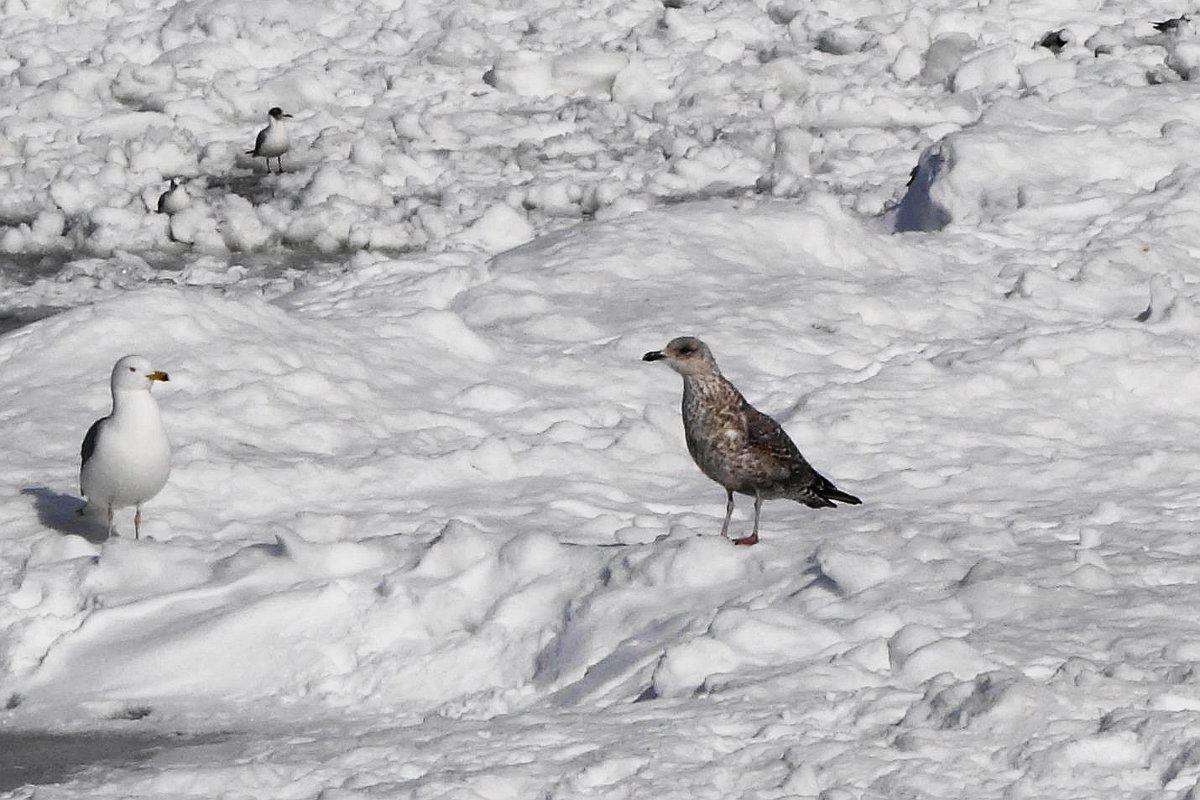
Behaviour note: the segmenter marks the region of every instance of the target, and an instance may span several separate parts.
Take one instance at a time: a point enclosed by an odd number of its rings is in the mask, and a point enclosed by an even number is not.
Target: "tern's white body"
[[[290,146],[290,141],[286,125],[277,117],[268,117],[268,126],[260,131],[257,137],[253,155],[266,158],[275,158],[287,152]]]
[[[172,179],[169,189],[160,195],[157,206],[158,212],[172,215],[186,209],[190,204],[190,199],[186,189],[177,179]]]
[[[112,375],[113,410],[110,415],[96,421],[88,432],[83,445],[80,478],[81,491],[90,505],[106,512],[111,534],[113,510],[136,505],[135,536],[140,534],[141,505],[157,494],[166,483],[170,470],[170,447],[157,404],[150,391],[153,381],[167,381],[166,373],[153,370],[147,360],[139,356],[127,356],[116,363]]]

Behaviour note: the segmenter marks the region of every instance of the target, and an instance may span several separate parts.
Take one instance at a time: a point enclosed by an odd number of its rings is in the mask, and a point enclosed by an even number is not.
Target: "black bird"
[[[1037,46],[1045,48],[1049,50],[1056,55],[1060,53],[1067,45],[1074,41],[1074,36],[1066,28],[1047,32],[1038,42]]]
[[[1190,15],[1184,14],[1178,17],[1169,19],[1161,22],[1153,23],[1153,27],[1160,32],[1168,35],[1184,33],[1190,25]]]
[[[860,504],[860,499],[838,489],[833,483],[813,469],[778,423],[749,404],[742,395],[721,373],[707,345],[695,337],[677,337],[662,350],[645,353],[643,361],[665,361],[684,378],[682,413],[688,450],[704,474],[724,487],[727,493],[727,509],[720,535],[727,537],[736,492],[755,497],[753,529],[750,536],[733,540],[738,545],[757,544],[761,504],[764,499],[791,499],[814,508],[835,507],[835,503]]]

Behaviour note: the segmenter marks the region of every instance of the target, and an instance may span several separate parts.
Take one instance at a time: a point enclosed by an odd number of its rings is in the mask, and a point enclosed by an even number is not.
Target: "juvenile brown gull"
[[[778,423],[749,404],[742,395],[721,373],[708,347],[699,338],[678,336],[662,350],[649,352],[642,357],[645,362],[663,360],[684,378],[682,413],[688,450],[703,473],[724,487],[727,493],[727,508],[720,535],[727,537],[736,492],[755,497],[753,527],[750,536],[733,540],[738,545],[757,544],[760,510],[763,499],[787,498],[814,508],[835,507],[834,501],[859,505],[860,499],[841,490],[813,469]]]
[[[142,504],[157,494],[165,484],[170,470],[170,447],[151,388],[156,381],[168,381],[167,373],[153,369],[149,361],[142,356],[129,355],[116,362],[111,375],[112,412],[94,423],[88,430],[81,447],[80,487],[88,506],[104,510],[107,516],[108,535],[112,535],[114,510],[132,505],[136,507],[134,519],[135,538],[139,538]]]

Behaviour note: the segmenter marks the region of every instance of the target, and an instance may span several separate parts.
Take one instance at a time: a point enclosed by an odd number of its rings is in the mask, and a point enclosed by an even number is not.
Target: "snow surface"
[[[1190,9],[1176,2],[869,0],[495,2],[8,0],[0,17],[0,321],[0,416],[5,442],[0,503],[0,733],[131,738],[129,763],[95,763],[51,786],[13,787],[4,798],[1013,798],[1200,797],[1200,541],[1197,279],[1190,261],[1200,250],[1199,39],[1151,26]],[[638,359],[680,333],[702,336],[748,399],[780,420],[816,467],[865,504],[821,512],[777,500],[764,506],[761,545],[737,549],[718,536],[725,495],[692,465],[682,442],[678,377]],[[174,448],[171,481],[145,508],[141,542],[124,514],[114,539],[76,516],[79,439],[106,407],[110,364],[129,351],[147,354],[173,378],[156,393]],[[271,105],[295,114],[283,175],[268,175],[244,153]],[[170,177],[185,179],[187,207],[156,213]],[[1052,29],[1071,33],[1059,54],[1035,44]]]

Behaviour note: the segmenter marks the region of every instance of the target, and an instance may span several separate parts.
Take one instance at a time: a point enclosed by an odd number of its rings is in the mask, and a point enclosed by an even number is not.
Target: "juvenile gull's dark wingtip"
[[[830,490],[827,490],[822,493],[822,497],[828,500],[842,503],[850,505],[859,505],[862,503],[861,499],[851,494],[841,491],[835,487]]]

